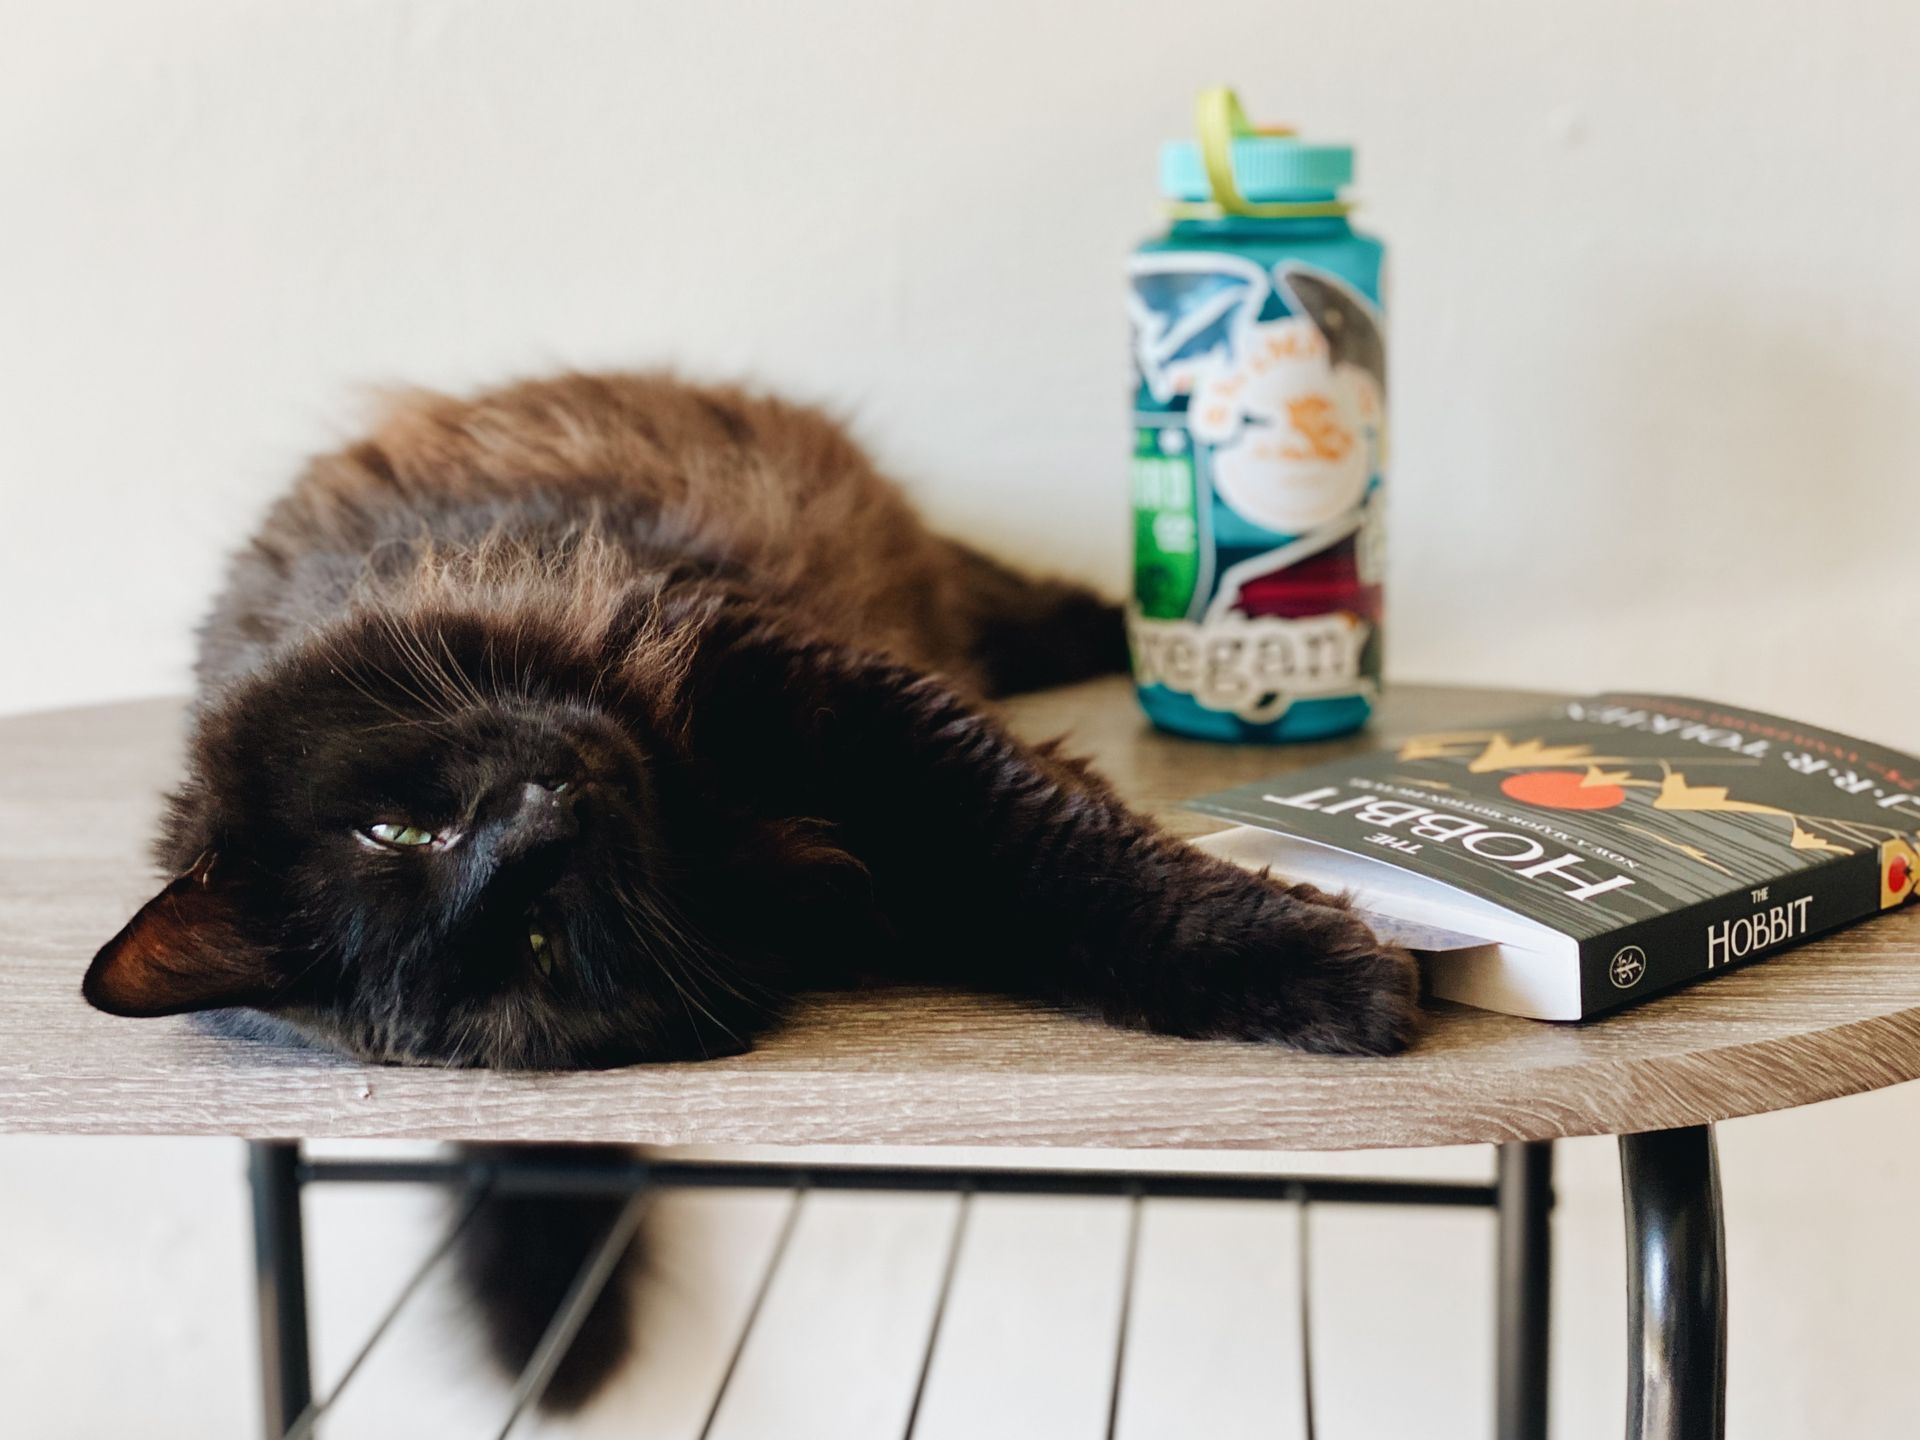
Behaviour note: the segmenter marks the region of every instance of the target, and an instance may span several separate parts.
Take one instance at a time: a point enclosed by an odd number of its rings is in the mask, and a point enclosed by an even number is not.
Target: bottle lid
[[[1310,145],[1290,137],[1258,135],[1232,140],[1230,149],[1232,171],[1241,196],[1253,201],[1328,198],[1353,180],[1353,152],[1350,146]],[[1191,141],[1165,142],[1160,151],[1160,181],[1162,192],[1169,199],[1202,201],[1214,199],[1200,145]]]
[[[1204,91],[1196,101],[1196,140],[1165,143],[1160,152],[1160,187],[1179,215],[1200,213],[1296,218],[1345,214],[1350,207],[1337,197],[1353,177],[1353,149],[1346,145],[1308,144],[1284,127],[1252,127],[1231,88]]]

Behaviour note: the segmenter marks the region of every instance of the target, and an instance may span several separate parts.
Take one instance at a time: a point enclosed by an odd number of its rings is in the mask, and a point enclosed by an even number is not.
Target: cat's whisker
[[[483,707],[489,703],[489,697],[482,693],[471,676],[461,669],[444,629],[436,627],[433,633],[439,644],[445,662],[437,667],[473,705]]]
[[[758,1003],[756,997],[740,987],[742,983],[754,985],[750,977],[743,975],[736,981],[714,962],[709,945],[694,934],[684,920],[665,902],[650,896],[616,889],[615,896],[627,910],[629,924],[640,934],[639,921],[646,920],[673,942],[674,952],[700,973],[737,999],[749,1003]],[[762,995],[770,997],[773,992],[756,984]]]
[[[443,667],[426,649],[420,638],[401,623],[399,617],[382,608],[378,613],[388,635],[404,657],[413,662],[423,680],[439,687],[439,694],[422,694],[409,688],[407,692],[445,721],[456,720],[462,698],[449,690]],[[387,676],[394,684],[402,683],[395,677]]]
[[[370,660],[365,660],[366,668],[427,711],[435,721],[444,724],[454,723],[458,717],[430,696],[421,692],[404,680]],[[374,618],[383,624],[390,638],[405,651],[405,639],[399,632],[397,622],[383,612],[375,612]],[[406,719],[405,713],[385,703],[359,683],[350,672],[342,672],[350,683],[395,715]]]
[[[443,662],[429,651],[424,639],[396,621],[391,621],[391,631],[396,642],[416,665],[423,679],[438,689],[438,698],[441,702],[440,713],[451,716],[467,702]]]
[[[692,957],[695,952],[674,946],[659,947],[653,944],[631,909],[623,906],[623,913],[644,955],[667,979],[684,1005],[690,1001],[716,1026],[737,1043],[742,1039],[707,1004],[698,987],[681,967],[681,962]],[[690,1012],[688,1018],[691,1026],[693,1020]]]

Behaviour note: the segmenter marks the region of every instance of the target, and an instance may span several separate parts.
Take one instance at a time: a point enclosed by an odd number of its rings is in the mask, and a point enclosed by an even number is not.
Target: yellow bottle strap
[[[1295,133],[1289,127],[1254,127],[1248,120],[1234,90],[1228,87],[1215,87],[1202,91],[1196,100],[1195,121],[1199,147],[1212,198],[1212,207],[1187,202],[1170,207],[1174,218],[1216,218],[1221,214],[1255,218],[1322,218],[1344,216],[1351,211],[1351,204],[1338,200],[1303,202],[1251,202],[1240,192],[1231,159],[1234,139],[1259,135],[1285,137]]]

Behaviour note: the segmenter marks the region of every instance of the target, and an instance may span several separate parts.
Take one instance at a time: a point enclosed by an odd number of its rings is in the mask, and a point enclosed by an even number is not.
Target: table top
[[[1267,1046],[1143,1036],[1018,1002],[927,991],[887,990],[815,997],[749,1055],[714,1061],[551,1076],[394,1068],[209,1033],[186,1019],[131,1021],[93,1013],[78,995],[86,960],[156,886],[144,849],[181,745],[181,703],[160,699],[0,719],[0,1131],[712,1143],[1335,1149],[1485,1142],[1633,1131],[1713,1121],[1866,1091],[1920,1076],[1920,907],[1879,919],[1597,1022],[1556,1026],[1436,1003],[1413,1051],[1388,1060],[1306,1056]],[[1542,697],[1506,692],[1398,685],[1387,696],[1369,739],[1287,748],[1214,746],[1157,735],[1142,720],[1124,680],[1114,678],[1020,699],[1004,707],[1011,724],[1033,739],[1068,732],[1133,802],[1189,836],[1218,824],[1177,810],[1182,798],[1421,730],[1472,726],[1532,710]]]

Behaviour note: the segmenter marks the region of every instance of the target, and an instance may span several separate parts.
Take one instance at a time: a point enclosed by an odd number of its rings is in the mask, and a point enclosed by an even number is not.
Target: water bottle
[[[1226,741],[1279,742],[1324,738],[1360,728],[1371,714],[1381,676],[1386,369],[1380,296],[1384,246],[1348,223],[1351,147],[1305,143],[1289,130],[1250,127],[1232,91],[1203,93],[1197,105],[1197,139],[1163,146],[1159,172],[1171,224],[1131,258],[1129,301],[1136,386],[1131,476],[1135,522],[1135,578],[1128,625],[1139,699],[1154,725],[1177,734]]]

